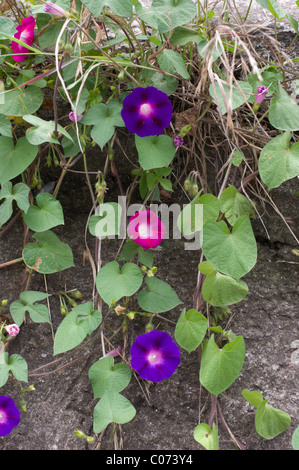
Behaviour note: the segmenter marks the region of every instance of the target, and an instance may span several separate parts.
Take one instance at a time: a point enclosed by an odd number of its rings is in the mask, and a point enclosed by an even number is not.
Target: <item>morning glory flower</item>
[[[45,12],[51,14],[62,17],[62,16],[66,16],[66,13],[64,9],[56,4],[51,2],[47,1],[44,10]]]
[[[10,336],[17,336],[20,330],[18,325],[16,324],[10,324],[5,327],[6,331],[8,332]]]
[[[178,346],[173,341],[168,333],[155,330],[149,332],[138,336],[131,347],[131,367],[138,372],[139,376],[142,378],[152,382],[159,382],[170,377],[176,370],[180,363],[180,352]]]
[[[127,129],[131,132],[136,134],[140,137],[152,136],[162,134],[163,130],[170,124],[172,117],[172,105],[166,93],[165,93],[151,86],[145,88],[139,87],[135,88],[131,93],[124,98],[123,103],[123,108],[121,112],[121,115]]]
[[[17,32],[14,36],[14,38],[18,39],[31,46],[34,38],[35,19],[31,16],[21,19],[21,24],[16,27]],[[29,51],[27,48],[14,41],[12,41],[11,47],[15,54],[13,54],[13,59],[17,62],[22,62],[26,60],[28,54],[24,54]]]
[[[15,427],[19,424],[20,420],[20,413],[17,407],[16,407],[13,399],[4,395],[0,395],[0,437],[8,435],[12,430]]]
[[[258,86],[257,89],[255,100],[255,104],[259,104],[266,98],[266,94],[267,96],[269,90],[268,89],[266,86]]]
[[[72,110],[69,114],[69,119],[74,122],[75,121],[79,122],[82,119],[83,115],[78,115],[73,111]]]
[[[162,241],[165,235],[165,227],[159,218],[153,211],[149,210],[146,210],[135,213],[131,218],[128,227],[128,232],[129,236],[133,239],[133,241],[145,249],[153,248],[157,248]]]

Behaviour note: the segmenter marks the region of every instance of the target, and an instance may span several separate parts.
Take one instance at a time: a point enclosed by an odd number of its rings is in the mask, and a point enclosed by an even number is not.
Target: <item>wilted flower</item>
[[[31,16],[21,19],[21,24],[16,27],[17,32],[14,36],[14,38],[18,39],[31,46],[34,38],[35,19]],[[25,47],[14,41],[13,40],[11,46],[15,54],[13,54],[13,59],[17,62],[23,62],[28,56],[24,54],[28,52],[28,48]]]
[[[255,99],[255,103],[258,104],[259,104],[266,98],[266,94],[267,96],[269,90],[268,89],[266,86],[259,86],[258,85]]]
[[[154,248],[158,247],[162,241],[165,235],[165,227],[159,218],[152,210],[148,210],[138,212],[131,217],[128,227],[128,234],[132,237],[133,241],[145,249]]]
[[[176,136],[175,138],[174,136],[174,145],[177,147],[181,145],[183,145],[184,141],[183,137]]]
[[[145,88],[139,87],[135,88],[123,101],[123,108],[121,112],[121,115],[126,127],[130,132],[135,133],[140,137],[158,135],[162,134],[163,130],[169,125],[172,117],[172,105],[166,93],[165,93],[151,86]]]
[[[78,122],[82,119],[83,115],[78,115],[73,111],[72,110],[69,114],[69,119],[74,122],[76,121]]]
[[[176,370],[180,362],[180,352],[178,347],[172,340],[172,339],[168,333],[155,330],[138,336],[131,347],[131,367],[138,372],[139,376],[142,378],[152,382],[159,382],[170,377]]]
[[[17,407],[16,407],[13,399],[7,396],[1,395],[0,398],[0,437],[8,435],[12,430],[15,427],[19,424],[20,420],[20,413]]]
[[[64,9],[56,4],[51,2],[47,1],[44,10],[45,12],[51,14],[58,16],[66,16],[66,13]]]
[[[10,336],[16,336],[18,335],[20,330],[18,325],[16,324],[10,324],[5,327],[7,332],[8,332]]]

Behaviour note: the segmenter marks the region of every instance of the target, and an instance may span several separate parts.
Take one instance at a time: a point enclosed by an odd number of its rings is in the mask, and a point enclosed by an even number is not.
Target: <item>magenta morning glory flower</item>
[[[135,243],[136,243],[145,249],[153,248],[157,248],[162,241],[165,235],[165,227],[159,218],[152,210],[148,210],[138,212],[131,217],[128,227],[128,233]]]
[[[135,88],[123,101],[123,108],[121,112],[121,115],[127,129],[131,132],[136,134],[140,137],[158,135],[162,134],[163,130],[169,125],[172,118],[172,105],[166,93],[165,93],[151,86],[145,88],[139,87]]]
[[[20,413],[17,407],[16,407],[13,399],[7,396],[1,395],[0,398],[0,437],[8,435],[12,430],[15,427],[19,424],[20,420]]]
[[[170,377],[176,370],[180,362],[180,352],[178,346],[173,341],[169,334],[165,332],[162,332],[155,330],[149,332],[138,336],[131,347],[131,367],[138,372],[139,376],[142,378],[152,382],[159,382]]]
[[[79,122],[82,119],[83,115],[78,115],[73,111],[72,110],[69,114],[69,119],[74,122],[75,121]]]
[[[35,19],[31,16],[21,19],[21,24],[16,27],[17,32],[14,36],[14,38],[18,39],[31,46],[34,38]],[[11,46],[15,54],[13,54],[13,59],[17,62],[22,62],[26,59],[28,51],[30,51],[25,47],[14,41],[13,40]]]
[[[259,86],[258,85],[255,99],[255,103],[258,104],[259,104],[266,98],[266,94],[267,96],[269,90],[268,89],[266,86]]]
[[[51,2],[47,1],[44,10],[45,12],[51,14],[62,17],[62,16],[66,16],[66,13],[64,9],[56,4]]]

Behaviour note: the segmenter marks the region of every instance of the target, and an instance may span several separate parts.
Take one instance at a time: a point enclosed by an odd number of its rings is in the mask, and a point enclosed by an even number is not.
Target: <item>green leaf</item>
[[[277,97],[272,98],[271,100],[268,117],[271,125],[277,129],[282,130],[299,131],[299,107],[296,103],[280,85],[278,88],[278,92]]]
[[[0,139],[0,146],[1,150],[0,155],[0,166],[1,170],[0,177],[0,183],[2,184],[14,178],[23,172],[33,161],[36,156],[38,151],[38,147],[30,144],[25,137],[20,137],[17,141],[16,145],[14,146],[13,140],[7,137],[1,136]]]
[[[180,45],[182,46],[187,44],[191,42],[197,44],[203,40],[203,38],[201,34],[200,33],[184,27],[179,27],[174,30],[174,31],[170,39],[170,42],[175,45]]]
[[[256,411],[255,418],[255,425],[257,433],[265,439],[271,439],[275,437],[283,432],[290,426],[291,420],[290,415],[279,409],[274,408],[267,403],[268,400],[263,400],[259,405]]]
[[[106,392],[111,393],[116,392],[120,392],[125,389],[130,382],[131,378],[131,372],[130,367],[126,364],[120,363],[115,365],[113,357],[104,357],[92,365],[89,370],[89,379],[91,383],[93,391],[94,398],[101,398]]]
[[[87,335],[92,333],[97,328],[101,322],[102,316],[100,312],[93,309],[93,302],[87,302],[87,303],[79,305],[71,310],[60,324],[56,332],[54,340],[54,355],[66,352],[76,347],[85,339]]]
[[[94,409],[93,420],[93,429],[96,434],[100,433],[111,423],[115,423],[122,424],[126,423],[130,421],[134,418],[136,414],[136,410],[133,406],[128,399],[116,392],[106,392],[97,404]]]
[[[200,263],[199,262],[198,269],[202,274],[206,276],[210,273],[216,271],[217,271],[213,263],[212,263],[208,261],[204,261]]]
[[[293,146],[290,147],[290,141],[291,135],[290,131],[286,131],[286,132],[273,138],[270,142],[264,146],[261,152],[259,160],[259,171],[261,178],[267,187],[271,189],[278,187],[284,182],[298,175],[299,175],[299,143],[296,142]]]
[[[235,83],[233,84],[232,89],[231,98],[230,95],[230,86],[223,82],[221,82],[221,87],[218,82],[210,85],[209,90],[210,95],[214,99],[220,110],[223,115],[225,115],[230,101],[231,99],[231,104],[230,109],[233,110],[239,107],[245,103],[245,101],[249,99],[252,92],[251,86],[248,82],[236,81],[241,90],[241,92]]]
[[[203,340],[208,327],[208,322],[204,315],[196,310],[194,309],[189,309],[186,314],[186,309],[184,309],[181,314],[175,328],[175,338],[177,342],[181,347],[190,352],[196,349]]]
[[[0,134],[6,137],[12,138],[12,134],[11,123],[8,117],[3,115],[0,115]],[[2,91],[0,86],[0,93]]]
[[[14,36],[14,35],[16,32],[16,30],[14,22],[8,18],[1,16],[0,19],[0,40],[6,40],[8,39],[4,36],[1,36],[1,32],[2,32],[9,36]]]
[[[35,126],[26,130],[26,137],[29,143],[33,145],[39,145],[45,142],[54,143],[60,143],[54,133],[55,129],[55,121],[46,121],[36,116],[27,115],[23,116],[23,120]],[[57,131],[71,141],[74,141],[70,135],[62,126],[58,124],[57,127]]]
[[[256,408],[258,407],[263,400],[263,398],[262,394],[258,391],[250,391],[247,389],[243,389],[242,391],[242,395],[245,399],[247,401],[253,406]]]
[[[33,234],[33,238],[38,242],[28,243],[23,251],[23,258],[26,265],[30,268],[38,272],[45,274],[49,274],[61,271],[70,267],[74,266],[74,263],[72,251],[69,245],[60,241],[56,234],[50,231],[41,232]]]
[[[216,196],[207,193],[202,195],[198,194],[190,203],[184,206],[177,219],[177,225],[180,231],[184,236],[188,236],[193,234],[197,231],[201,231],[205,223],[209,220],[217,220],[219,213],[219,202]]]
[[[112,236],[119,235],[121,219],[122,209],[120,204],[112,202],[109,202],[101,204],[97,207],[97,214],[91,216],[88,222],[89,231],[93,236],[102,237],[102,238]]]
[[[4,386],[8,379],[10,371],[12,373],[16,380],[24,382],[28,382],[28,368],[27,363],[24,358],[16,354],[14,354],[9,357],[6,351],[3,356],[4,356],[4,363],[0,363],[0,387]]]
[[[115,100],[111,100],[107,105],[103,103],[98,103],[91,107],[84,115],[80,123],[94,126],[91,132],[91,136],[94,141],[103,149],[104,145],[108,142],[113,135],[115,130],[115,126],[122,127],[125,125],[121,117],[122,104]]]
[[[7,116],[19,116],[21,117],[27,114],[33,114],[39,109],[42,104],[43,100],[43,94],[40,88],[33,86],[29,86],[25,88],[12,90],[5,93],[5,100],[3,104],[0,104],[0,114],[3,114]]]
[[[153,313],[160,313],[168,311],[174,308],[178,305],[182,303],[174,290],[170,285],[163,281],[155,277],[150,277],[146,276],[145,280],[147,288],[141,291],[138,295],[138,303],[141,308],[145,311]]]
[[[226,306],[234,304],[239,302],[245,299],[248,293],[248,287],[246,283],[241,280],[237,280],[229,276],[213,271],[208,274],[203,283],[202,290],[202,294],[205,301],[214,306]]]
[[[49,312],[47,306],[42,304],[35,304],[35,302],[41,301],[51,296],[50,294],[34,291],[25,291],[20,294],[20,300],[14,301],[10,306],[10,312],[15,323],[20,326],[24,322],[26,311],[29,314],[32,321],[38,323],[49,323]]]
[[[142,137],[135,135],[135,144],[138,152],[139,162],[141,167],[145,170],[149,170],[166,166],[170,164],[174,157],[175,153],[175,147],[173,141],[170,137],[165,135]]]
[[[200,372],[199,378],[201,385],[211,393],[217,396],[229,387],[236,379],[239,375],[242,369],[245,357],[245,343],[242,336],[237,336],[235,340],[227,344],[221,349],[217,346],[214,340],[214,335],[212,335],[210,339],[205,341],[202,353]]]
[[[210,426],[204,423],[201,423],[195,428],[194,433],[194,439],[198,442],[207,450],[219,450],[219,447],[218,432],[214,422],[213,424],[212,431],[210,427]]]
[[[220,209],[224,214],[230,225],[234,225],[239,218],[244,215],[251,216],[254,214],[253,208],[250,203],[248,199],[243,195],[233,186],[228,186],[222,193],[220,197]]]
[[[60,202],[54,198],[51,194],[47,193],[39,193],[36,198],[37,206],[31,205],[28,211],[24,216],[24,220],[30,229],[37,232],[43,232],[58,225],[64,225],[64,220],[63,211]]]
[[[192,0],[154,0],[151,5],[150,9],[143,8],[139,2],[135,6],[137,15],[139,15],[143,21],[154,28],[159,30],[160,33],[165,33],[171,30],[175,30],[179,26],[185,25],[191,21],[197,14],[197,9]]]
[[[299,450],[299,427],[298,425],[294,432],[292,436],[292,446],[294,450]]]
[[[220,272],[228,275],[236,279],[240,278],[251,270],[255,264],[257,259],[257,247],[255,238],[248,215],[245,215],[240,217],[234,225],[231,233],[224,221],[216,222],[212,220],[207,222],[204,226],[203,231],[203,245],[202,247],[203,253],[207,260],[211,261]]]
[[[98,273],[96,280],[96,285],[98,292],[104,301],[104,302],[111,306],[112,301],[116,302],[123,297],[129,297],[136,293],[140,287],[143,279],[141,271],[137,265],[133,263],[127,263],[120,269],[119,265],[117,261],[112,261],[103,266]]]
[[[132,4],[132,0],[81,0],[82,2],[93,15],[97,18],[102,12],[104,6],[108,6],[114,13],[120,16],[127,17],[133,17]]]
[[[191,78],[187,70],[183,57],[177,52],[176,52],[171,49],[164,49],[162,53],[158,55],[158,62],[161,69],[169,73],[175,74],[176,71],[182,78],[186,79]]]
[[[4,224],[11,216],[13,212],[13,201],[16,201],[19,209],[26,213],[30,205],[29,200],[29,194],[30,188],[23,183],[18,183],[12,188],[12,182],[8,181],[3,183],[0,191],[0,201],[5,198],[5,201],[1,204],[0,209],[0,226]]]

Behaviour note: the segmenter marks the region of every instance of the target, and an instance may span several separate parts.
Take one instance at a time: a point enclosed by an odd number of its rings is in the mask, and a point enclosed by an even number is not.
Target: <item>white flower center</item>
[[[144,103],[145,104],[141,105],[140,110],[140,115],[141,113],[144,117],[148,117],[152,112],[152,108],[150,104]]]
[[[6,414],[5,412],[0,410],[0,424],[3,423],[5,423],[6,419]]]
[[[140,237],[143,238],[148,238],[149,236],[148,226],[145,224],[140,224],[138,228],[138,232]]]
[[[147,357],[148,361],[153,365],[160,363],[162,358],[161,353],[159,351],[153,350],[154,351],[150,351]]]

